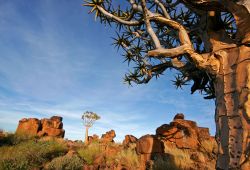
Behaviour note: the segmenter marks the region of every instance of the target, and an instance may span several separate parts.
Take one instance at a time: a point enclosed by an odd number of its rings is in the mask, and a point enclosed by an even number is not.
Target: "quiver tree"
[[[99,116],[95,113],[94,112],[86,111],[87,112],[83,113],[82,118],[84,122],[84,125],[86,129],[85,136],[85,144],[88,144],[88,129],[93,126],[94,122],[99,119],[100,119],[100,116]]]
[[[101,23],[112,26],[115,26],[117,35],[114,39],[114,45],[123,49],[125,60],[132,64],[133,68],[129,73],[125,75],[125,81],[130,84],[133,82],[137,84],[148,83],[153,77],[157,78],[169,69],[175,69],[177,74],[174,82],[177,87],[181,87],[191,81],[193,85],[190,92],[200,91],[204,94],[206,99],[211,99],[215,98],[216,112],[215,110],[216,132],[216,139],[219,147],[217,165],[217,169],[249,169],[250,165],[250,79],[250,0],[132,0],[120,1],[104,0],[93,0],[89,2],[88,1],[83,5],[91,8],[90,12],[95,13],[96,18],[99,18]]]

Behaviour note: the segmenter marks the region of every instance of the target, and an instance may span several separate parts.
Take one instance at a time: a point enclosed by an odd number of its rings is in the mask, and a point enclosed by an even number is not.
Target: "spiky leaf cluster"
[[[176,69],[178,74],[173,82],[176,87],[179,88],[192,82],[191,93],[198,91],[206,95],[206,99],[214,98],[213,76],[203,70],[197,68],[188,55],[181,55],[176,58],[171,58],[161,57],[155,58],[147,55],[147,52],[156,48],[156,47],[147,29],[144,15],[142,11],[141,0],[111,1],[113,0],[91,0],[93,1],[88,1],[83,5],[90,7],[90,12],[95,14],[96,18],[99,18],[101,23],[114,27],[116,30],[116,36],[112,38],[114,41],[113,45],[119,50],[122,49],[125,60],[131,66],[131,70],[124,76],[124,81],[130,85],[133,83],[139,84],[143,83],[147,83],[153,78],[159,78],[167,69]],[[209,26],[208,19],[206,15],[206,12],[201,14],[187,7],[182,1],[176,0],[146,0],[146,6],[149,11],[155,14],[174,20],[184,26],[188,33],[195,50],[199,53],[205,53],[210,51],[209,47],[207,47],[202,35]],[[152,29],[159,40],[163,48],[170,49],[179,46],[180,43],[178,31],[171,27],[158,22],[150,22]],[[214,19],[221,24],[215,29],[225,29],[230,37],[234,38],[236,28],[234,19],[229,12],[218,13],[218,17]]]

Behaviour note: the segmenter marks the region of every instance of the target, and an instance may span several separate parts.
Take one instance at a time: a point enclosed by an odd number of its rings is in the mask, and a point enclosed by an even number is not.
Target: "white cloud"
[[[126,134],[132,134],[138,137],[147,133],[154,133],[157,126],[172,119],[172,115],[176,112],[187,112],[193,115],[192,111],[203,112],[208,113],[209,108],[202,102],[200,97],[189,97],[189,91],[176,91],[170,84],[168,79],[163,77],[157,81],[153,81],[146,85],[136,86],[129,88],[122,83],[122,77],[127,68],[125,64],[121,64],[122,58],[110,47],[111,41],[106,39],[111,35],[109,30],[101,29],[92,21],[92,17],[82,14],[80,0],[78,9],[75,5],[65,1],[61,2],[54,8],[52,0],[38,2],[32,1],[33,5],[24,11],[21,10],[23,4],[17,4],[11,1],[1,2],[0,9],[0,36],[1,40],[0,45],[1,56],[0,69],[0,122],[5,122],[3,128],[12,129],[15,123],[23,117],[49,117],[55,114],[58,114],[64,117],[64,124],[66,132],[66,137],[75,139],[82,138],[81,134],[84,133],[80,118],[82,113],[87,110],[94,111],[100,114],[102,119],[96,122],[95,126],[89,131],[99,135],[113,128],[117,133],[117,140],[121,141]],[[198,110],[190,109],[198,105]],[[199,120],[203,120],[200,115]]]

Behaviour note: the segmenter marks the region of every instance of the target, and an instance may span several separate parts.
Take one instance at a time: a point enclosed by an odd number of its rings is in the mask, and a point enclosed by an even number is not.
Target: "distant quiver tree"
[[[95,113],[90,111],[85,111],[87,112],[83,113],[82,118],[84,123],[85,129],[86,127],[85,138],[85,144],[88,144],[88,132],[89,128],[93,126],[94,122],[99,119],[100,119],[100,116]]]
[[[192,81],[191,93],[199,91],[206,95],[205,99],[211,99],[215,98],[216,111],[215,115],[216,129],[216,140],[219,147],[216,169],[250,169],[250,0],[122,0],[118,1],[114,0],[89,0],[83,5],[91,8],[90,13],[95,13],[96,18],[100,19],[100,22],[108,26],[114,26],[117,36],[114,37],[114,45],[119,48],[123,48],[125,60],[132,64],[132,69],[124,78],[128,84],[134,83],[138,84],[147,83],[153,78],[158,78],[168,69],[176,70],[176,79],[174,83],[177,87],[181,87]]]

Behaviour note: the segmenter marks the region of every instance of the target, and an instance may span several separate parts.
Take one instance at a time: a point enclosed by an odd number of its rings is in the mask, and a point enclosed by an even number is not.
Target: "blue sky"
[[[210,133],[214,134],[215,129],[214,118],[214,100],[204,100],[200,94],[190,95],[190,87],[186,87],[182,90],[176,90],[171,81],[173,77],[171,72],[166,72],[160,79],[151,81],[148,85],[135,85],[131,87],[123,83],[124,73],[128,71],[127,65],[119,52],[111,46],[113,30],[94,21],[94,16],[88,14],[88,9],[81,6],[83,0],[38,0],[34,1],[26,0],[0,0],[0,124],[0,128],[9,131],[15,131],[19,119],[26,117],[34,117],[41,118],[59,115],[63,117],[64,128],[66,132],[66,138],[73,139],[83,139],[85,131],[81,119],[81,114],[87,110],[97,112],[101,117],[90,130],[90,134],[101,134],[113,128],[117,134],[116,141],[122,141],[127,133],[139,137],[145,134],[154,134],[156,128],[163,124],[170,122],[175,114],[179,112],[185,113],[186,118],[197,121],[198,125],[210,128]]]

